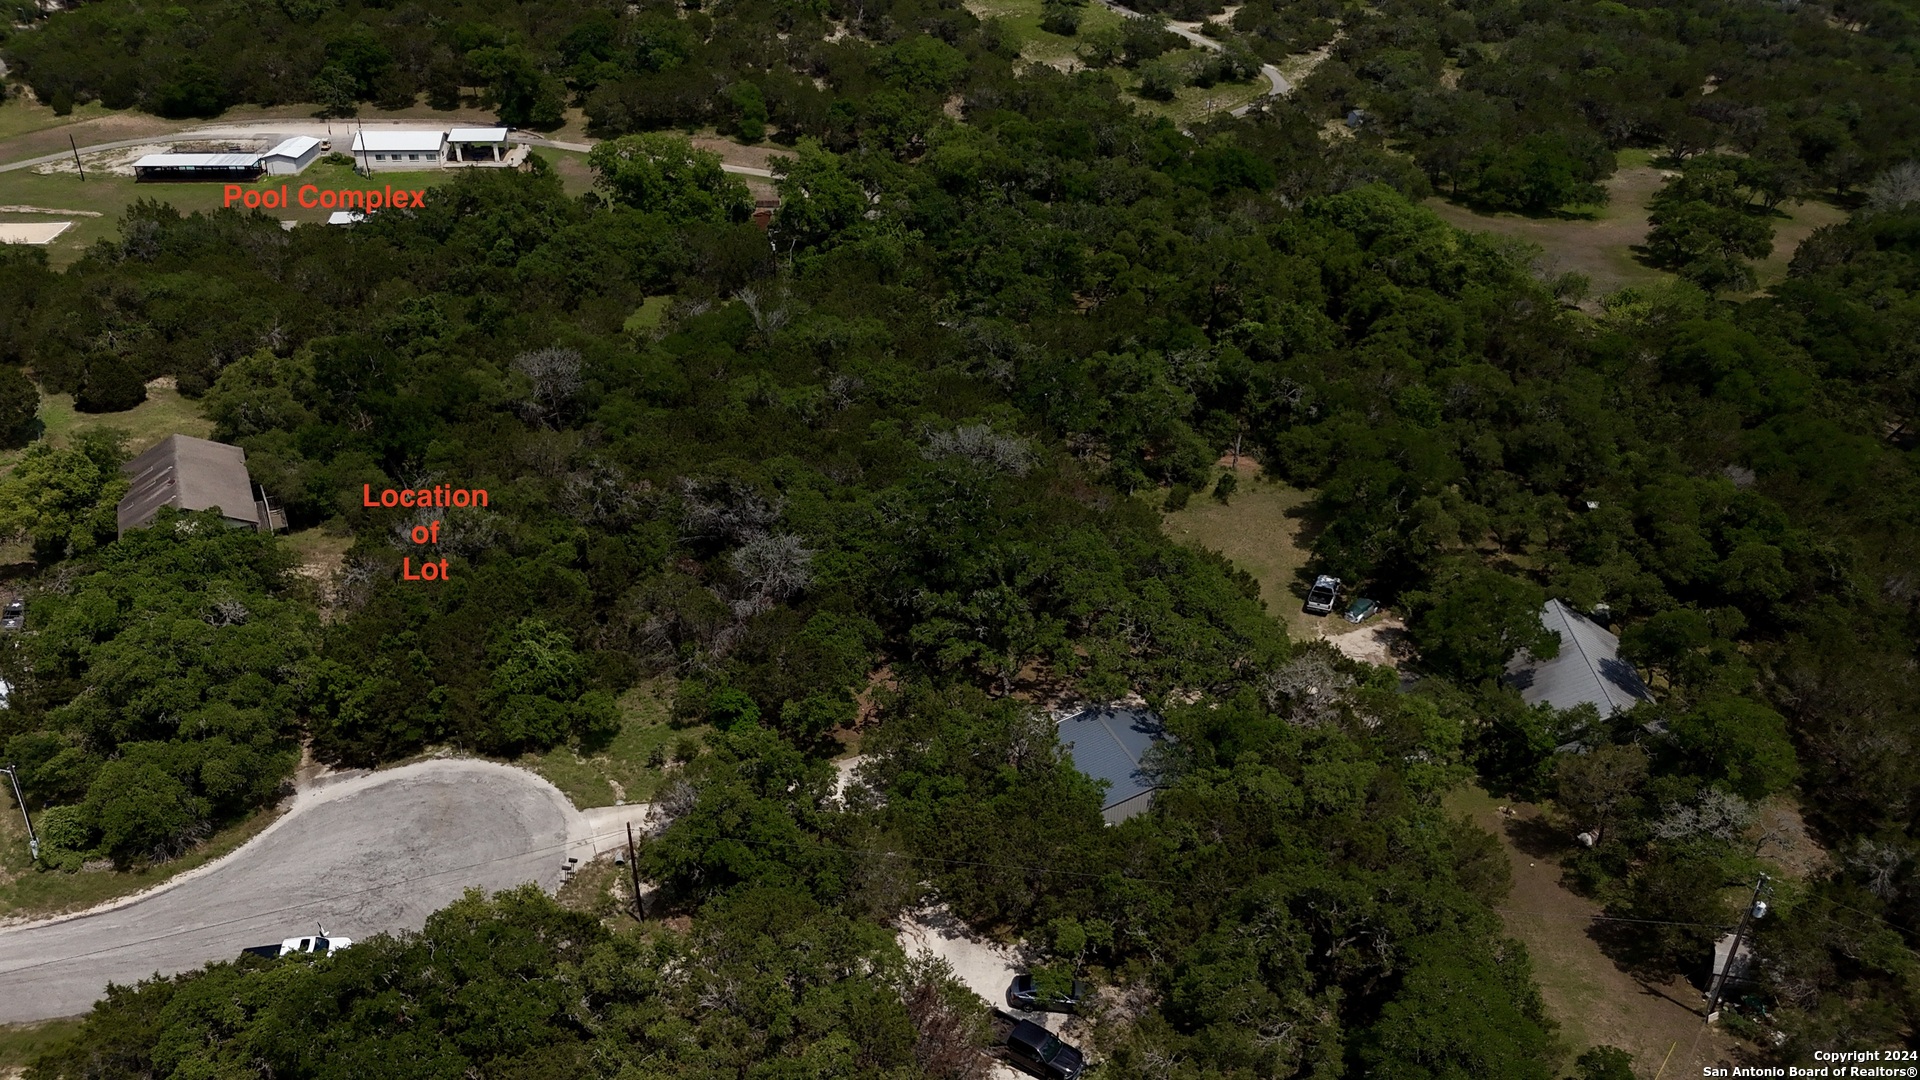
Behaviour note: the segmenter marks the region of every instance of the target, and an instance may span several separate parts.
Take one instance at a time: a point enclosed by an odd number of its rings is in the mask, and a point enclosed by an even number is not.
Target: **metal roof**
[[[507,140],[510,131],[505,127],[490,127],[488,128],[455,128],[448,132],[447,138],[449,142],[476,143],[501,143]]]
[[[133,485],[117,506],[117,521],[120,531],[148,525],[164,505],[192,511],[219,507],[224,518],[258,524],[259,513],[242,450],[236,446],[175,434],[166,438],[121,467]]]
[[[1160,718],[1148,710],[1128,707],[1096,706],[1062,719],[1059,723],[1059,738],[1077,769],[1091,778],[1110,782],[1102,806],[1103,816],[1111,825],[1145,810],[1150,803],[1150,793],[1158,786],[1141,768],[1142,759],[1165,734]]]
[[[436,129],[427,131],[415,130],[372,130],[356,133],[352,147],[355,152],[439,152],[445,140],[445,131]]]
[[[1541,623],[1560,638],[1560,652],[1553,660],[1537,661],[1523,651],[1508,664],[1508,681],[1520,690],[1522,698],[1530,705],[1544,702],[1559,711],[1590,703],[1596,706],[1603,718],[1653,697],[1630,664],[1618,657],[1618,637],[1556,599],[1549,601],[1542,610]]]
[[[306,155],[320,145],[320,139],[308,136],[296,136],[285,139],[262,156],[270,157],[283,156],[297,159]]]
[[[260,155],[256,153],[228,153],[218,154],[196,153],[164,153],[143,156],[134,162],[134,168],[249,168],[258,166]]]

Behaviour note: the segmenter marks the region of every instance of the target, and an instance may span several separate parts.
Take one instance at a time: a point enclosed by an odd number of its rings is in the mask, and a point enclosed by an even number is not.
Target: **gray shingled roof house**
[[[1584,704],[1594,704],[1602,719],[1642,701],[1651,700],[1650,692],[1629,663],[1618,656],[1618,637],[1558,600],[1549,600],[1541,613],[1542,624],[1560,638],[1560,652],[1553,660],[1537,661],[1523,651],[1507,665],[1507,678],[1528,705],[1545,703],[1560,711]]]
[[[167,437],[121,467],[131,481],[131,488],[116,506],[119,532],[150,525],[161,508],[169,505],[188,512],[217,508],[231,525],[269,532],[286,527],[284,515],[250,478],[242,449],[235,446],[177,434]]]
[[[1093,779],[1109,781],[1101,812],[1107,824],[1116,824],[1149,808],[1153,791],[1159,786],[1142,767],[1142,760],[1165,733],[1160,717],[1145,709],[1095,705],[1059,720],[1059,738],[1077,769]]]

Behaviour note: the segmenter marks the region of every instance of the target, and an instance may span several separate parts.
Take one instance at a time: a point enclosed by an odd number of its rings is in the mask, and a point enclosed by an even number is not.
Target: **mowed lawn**
[[[83,413],[75,409],[73,395],[42,393],[38,418],[43,427],[40,438],[55,447],[64,446],[83,431],[112,428],[126,436],[125,445],[130,456],[141,452],[168,435],[179,433],[204,438],[212,436],[213,423],[202,414],[198,403],[184,398],[176,390],[150,385],[147,400],[132,409],[114,413]],[[26,450],[22,447],[0,451],[0,474],[10,470]]]
[[[0,206],[27,206],[54,211],[78,211],[82,214],[0,212],[0,221],[74,221],[74,225],[47,247],[51,261],[58,267],[72,263],[95,241],[118,239],[122,214],[142,198],[168,204],[184,213],[218,210],[224,202],[225,185],[217,182],[138,183],[133,178],[89,170],[86,180],[72,173],[39,174],[28,168],[0,173]],[[382,173],[369,177],[357,176],[349,166],[317,162],[299,176],[265,177],[245,188],[279,191],[283,184],[296,200],[299,187],[310,184],[323,189],[368,190],[432,188],[453,181],[458,170]],[[323,224],[331,211],[318,207],[307,209],[296,206],[259,211],[279,220]]]
[[[1242,466],[1238,487],[1230,502],[1222,505],[1208,492],[1194,493],[1184,510],[1163,514],[1163,527],[1168,537],[1185,546],[1208,549],[1222,554],[1256,579],[1269,614],[1283,622],[1292,637],[1302,640],[1319,636],[1322,620],[1306,614],[1294,589],[1299,573],[1308,563],[1311,553],[1298,543],[1302,520],[1299,513],[1312,496],[1307,492],[1259,477],[1254,469]]]

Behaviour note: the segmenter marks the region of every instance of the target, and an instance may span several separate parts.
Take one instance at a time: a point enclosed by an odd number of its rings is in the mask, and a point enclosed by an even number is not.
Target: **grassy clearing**
[[[1596,294],[1602,295],[1635,285],[1670,280],[1672,275],[1641,263],[1632,249],[1644,244],[1649,230],[1649,201],[1664,183],[1666,172],[1654,166],[1649,151],[1635,149],[1618,153],[1616,174],[1606,183],[1610,200],[1604,205],[1574,207],[1554,217],[1534,218],[1512,213],[1482,213],[1437,197],[1426,204],[1449,223],[1469,232],[1484,232],[1530,242],[1542,248],[1545,267],[1552,272],[1577,272],[1587,276]],[[1795,249],[1817,228],[1846,220],[1846,211],[1825,202],[1811,201],[1783,206],[1773,221],[1776,231],[1772,254],[1754,267],[1761,289],[1784,280]]]
[[[1070,71],[1082,68],[1078,52],[1081,42],[1091,33],[1125,24],[1126,18],[1099,4],[1089,4],[1081,9],[1082,20],[1077,35],[1069,38],[1041,29],[1042,7],[1040,0],[969,0],[967,8],[981,19],[1000,19],[1019,46],[1022,60]],[[1115,66],[1104,70],[1123,90],[1134,107],[1147,114],[1166,117],[1180,124],[1194,123],[1211,113],[1235,109],[1257,98],[1268,85],[1263,75],[1243,83],[1217,85],[1211,88],[1183,87],[1171,101],[1162,102],[1141,98],[1134,92],[1139,83],[1135,72]],[[1200,47],[1188,45],[1170,55],[1201,55]]]
[[[1641,982],[1609,959],[1591,933],[1599,906],[1563,887],[1557,854],[1571,842],[1565,834],[1542,823],[1538,807],[1513,802],[1511,817],[1498,813],[1503,801],[1470,784],[1448,794],[1441,805],[1450,815],[1464,816],[1500,840],[1513,875],[1510,894],[1498,907],[1507,934],[1526,945],[1547,1012],[1559,1025],[1557,1035],[1567,1059],[1595,1045],[1618,1046],[1633,1055],[1636,1075],[1651,1078],[1665,1063],[1665,1078],[1705,1075],[1704,1068],[1724,1060],[1738,1060],[1738,1043],[1718,1028],[1702,1028],[1699,992],[1677,977],[1663,983]]]
[[[96,103],[76,106],[68,116],[57,116],[50,107],[39,104],[25,96],[13,97],[0,97],[0,141],[31,133],[84,122],[110,115],[111,111]]]
[[[40,1055],[71,1040],[77,1035],[82,1021],[78,1017],[25,1024],[0,1025],[0,1072],[22,1069]]]
[[[1849,212],[1829,203],[1818,201],[1808,201],[1780,207],[1784,217],[1774,218],[1775,237],[1771,255],[1755,265],[1756,277],[1762,288],[1785,281],[1792,257],[1799,245],[1820,227],[1845,222]]]
[[[1542,248],[1544,265],[1551,272],[1575,272],[1587,276],[1596,294],[1606,294],[1627,287],[1670,279],[1670,275],[1638,262],[1632,249],[1644,243],[1649,228],[1647,202],[1664,181],[1664,174],[1645,160],[1645,154],[1623,155],[1620,166],[1606,184],[1610,199],[1605,205],[1575,208],[1563,217],[1535,218],[1512,213],[1482,213],[1437,197],[1427,200],[1427,205],[1446,222],[1469,232],[1483,232],[1532,243]]]
[[[86,181],[71,173],[40,174],[29,168],[0,173],[0,204],[96,212],[100,217],[72,216],[73,226],[46,248],[55,266],[69,265],[96,241],[118,239],[122,214],[142,198],[169,204],[183,213],[220,209],[224,198],[224,185],[216,182],[138,183],[132,178],[90,170]],[[316,163],[297,177],[264,177],[247,187],[257,190],[285,188],[294,199],[301,186],[310,184],[323,189],[371,190],[428,188],[448,183],[457,175],[457,170],[383,173],[361,178],[348,166]],[[323,224],[330,210],[295,206],[263,211],[278,219]],[[61,220],[61,214],[8,216],[8,220],[42,221]]]
[[[211,437],[213,423],[203,416],[198,403],[185,398],[176,390],[150,386],[147,400],[132,409],[116,413],[86,413],[75,410],[73,396],[66,394],[43,394],[39,416],[44,428],[43,437],[55,445],[62,445],[86,431],[114,427],[128,435],[127,448],[132,455],[143,451],[168,435],[177,433],[203,438]]]
[[[670,722],[672,683],[656,680],[632,689],[619,700],[624,726],[603,751],[585,756],[563,746],[546,753],[525,755],[518,763],[552,782],[579,808],[651,801],[669,773],[677,750],[697,743],[710,729],[704,726],[679,727]]]
[[[25,827],[10,792],[0,802],[0,919],[36,918],[81,910],[162,884],[175,876],[226,855],[266,828],[279,814],[272,811],[256,813],[248,819],[220,831],[181,858],[166,863],[124,871],[102,870],[70,873],[37,868],[31,860]]]
[[[125,445],[130,455],[138,454],[168,435],[177,433],[204,438],[211,437],[213,424],[203,416],[197,403],[184,398],[175,390],[149,386],[147,400],[132,409],[116,413],[83,413],[75,410],[72,395],[42,393],[39,418],[43,426],[41,438],[55,446],[63,446],[83,432],[108,428],[118,429],[127,436]],[[24,452],[24,447],[0,451],[0,473],[11,468]]]
[[[1285,623],[1291,636],[1301,639],[1319,636],[1321,621],[1303,612],[1301,597],[1293,591],[1300,571],[1306,566],[1311,554],[1300,544],[1301,512],[1311,494],[1262,478],[1251,467],[1242,466],[1238,489],[1229,504],[1221,504],[1208,493],[1196,493],[1184,509],[1163,515],[1163,527],[1169,537],[1186,546],[1209,549],[1221,553],[1256,579],[1269,614]]]

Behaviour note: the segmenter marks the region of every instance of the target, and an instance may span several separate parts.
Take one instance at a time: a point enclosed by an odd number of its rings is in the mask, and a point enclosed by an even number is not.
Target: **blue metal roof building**
[[[1127,707],[1095,706],[1063,718],[1059,723],[1059,738],[1077,769],[1095,780],[1107,780],[1109,785],[1103,801],[1102,814],[1108,824],[1115,824],[1146,810],[1158,785],[1142,767],[1142,762],[1154,745],[1165,737],[1161,719],[1149,710]]]

